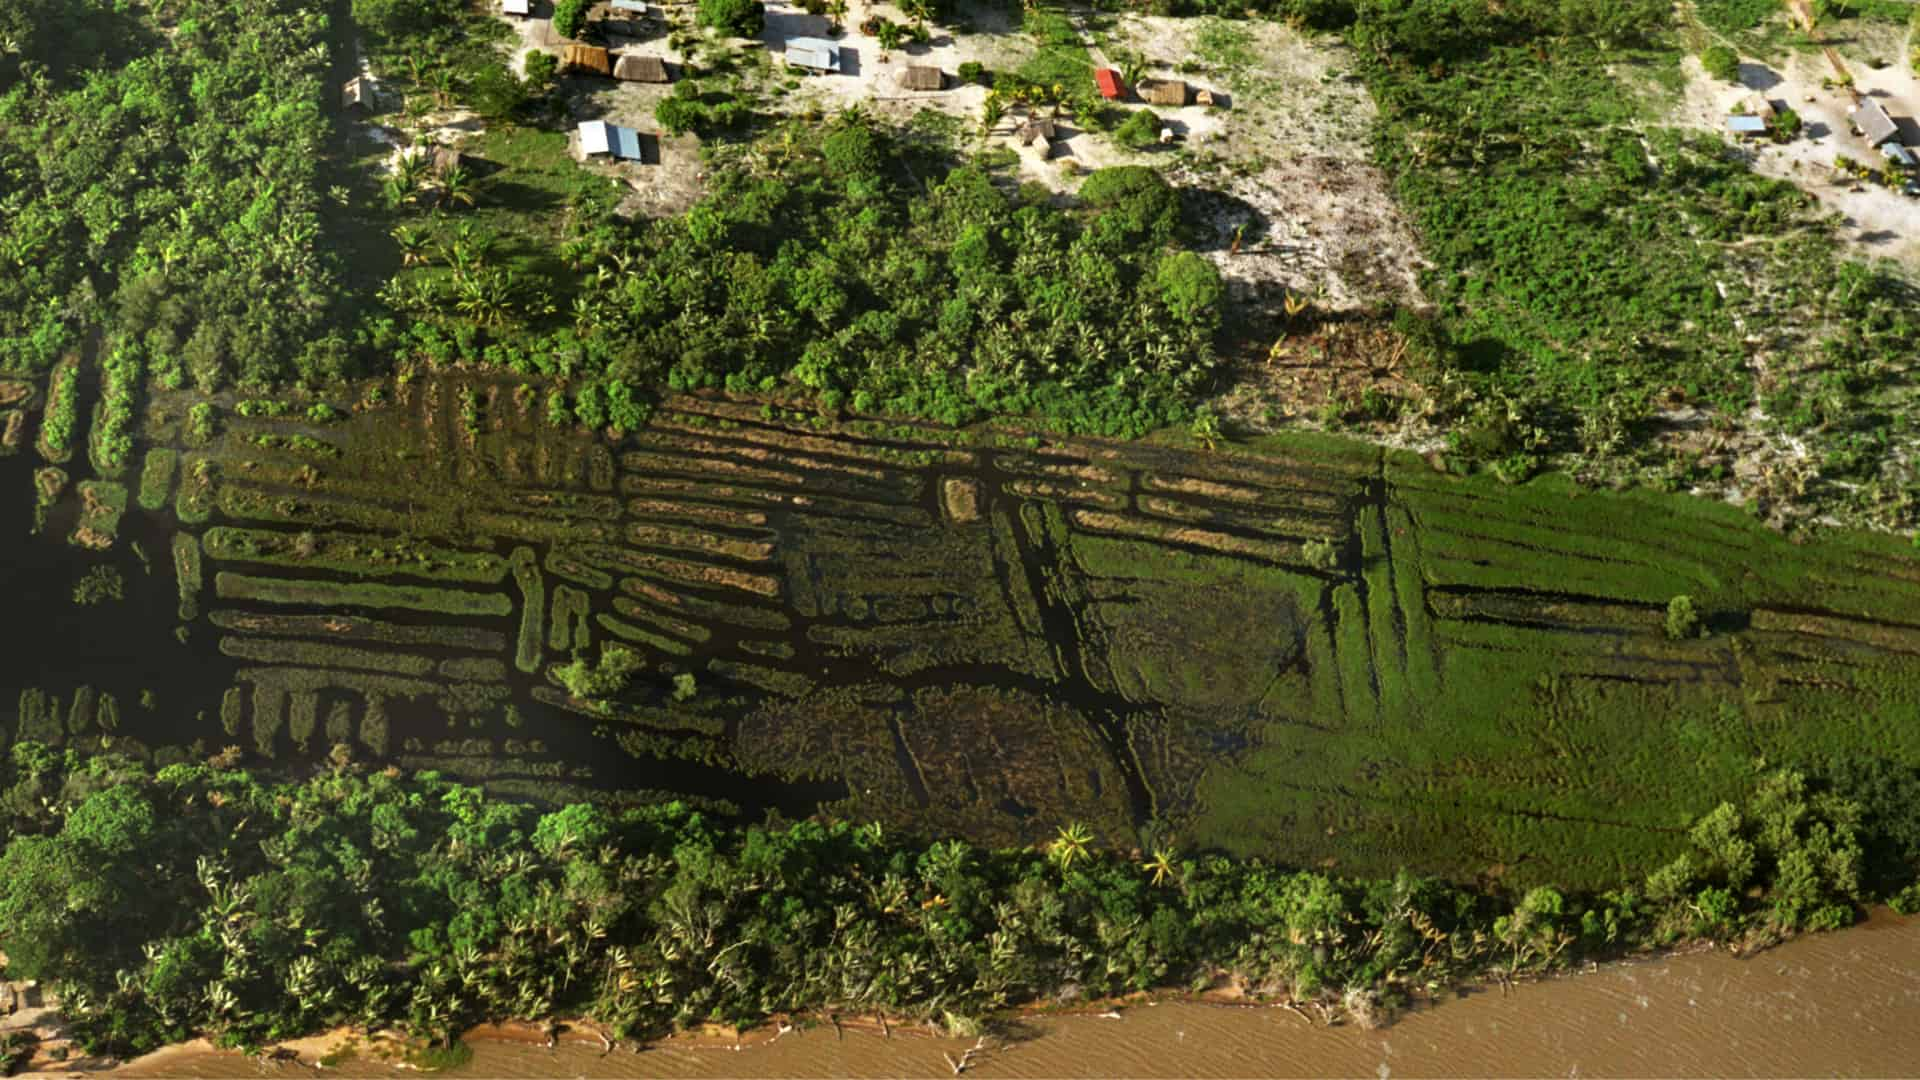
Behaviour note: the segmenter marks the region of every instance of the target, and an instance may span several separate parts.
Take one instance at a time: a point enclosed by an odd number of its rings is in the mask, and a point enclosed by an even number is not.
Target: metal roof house
[[[584,121],[578,127],[583,156],[609,155],[617,160],[643,161],[641,137],[637,130],[601,121]]]
[[[907,68],[900,74],[899,81],[902,87],[909,90],[924,91],[938,91],[944,87],[944,76],[940,68],[928,65],[915,65]]]
[[[784,52],[785,63],[791,67],[798,67],[821,72],[840,73],[842,69],[840,47],[835,43],[821,38],[795,37],[787,41]]]
[[[1142,80],[1137,86],[1138,93],[1148,104],[1175,107],[1182,107],[1186,105],[1188,96],[1188,85],[1182,80]]]
[[[1920,168],[1920,156],[1916,156],[1915,152],[1899,142],[1888,142],[1879,148],[1883,156],[1893,163],[1909,169]]]
[[[1767,131],[1766,121],[1763,117],[1756,115],[1734,115],[1726,117],[1726,125],[1729,132],[1736,135],[1745,136],[1765,135]]]
[[[670,81],[670,77],[662,58],[655,56],[646,56],[634,54],[623,54],[618,59],[613,72],[615,78],[620,80],[650,83],[666,83]]]
[[[1119,74],[1116,70],[1109,68],[1098,68],[1094,73],[1095,80],[1102,97],[1111,100],[1116,100],[1125,96],[1126,91]]]
[[[503,14],[523,16],[530,16],[530,0],[501,0],[501,10]]]
[[[1899,130],[1883,105],[1871,98],[1864,98],[1850,114],[1853,123],[1861,132],[1869,147],[1876,147],[1897,137]]]
[[[611,77],[613,73],[610,55],[607,49],[603,47],[573,44],[565,47],[563,58],[563,67],[590,71],[605,76]]]
[[[642,0],[611,0],[611,8],[616,11],[637,15],[646,15],[649,6]]]
[[[342,109],[359,108],[366,111],[372,111],[377,103],[377,88],[373,80],[366,76],[359,76],[347,82],[342,89]]]
[[[1021,147],[1033,147],[1037,143],[1037,152],[1041,158],[1051,157],[1053,150],[1053,141],[1057,136],[1057,128],[1053,120],[1036,117],[1028,120],[1016,130],[1016,139]]]

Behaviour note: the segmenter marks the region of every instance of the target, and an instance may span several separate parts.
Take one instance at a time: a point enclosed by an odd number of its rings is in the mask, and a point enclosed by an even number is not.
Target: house
[[[1046,157],[1051,155],[1053,148],[1052,143],[1058,136],[1057,128],[1053,120],[1036,117],[1030,119],[1016,130],[1016,137],[1021,147],[1031,147],[1038,141],[1040,156]]]
[[[1746,111],[1767,121],[1772,121],[1777,114],[1774,104],[1763,96],[1756,95],[1746,100]]]
[[[1764,136],[1767,132],[1766,120],[1760,116],[1743,114],[1739,114],[1726,117],[1726,125],[1729,132],[1742,137],[1757,136]]]
[[[609,51],[605,47],[570,44],[565,47],[562,62],[564,68],[590,71],[610,78],[613,74]]]
[[[617,160],[643,161],[640,133],[634,129],[601,121],[585,121],[577,125],[583,156],[608,155]]]
[[[524,17],[530,15],[530,0],[501,0],[501,10],[503,14],[520,16]]]
[[[671,81],[666,67],[662,59],[656,56],[646,56],[628,53],[620,56],[614,70],[614,77],[621,80],[648,83],[666,83]]]
[[[1111,100],[1118,100],[1125,96],[1126,91],[1119,74],[1116,70],[1109,68],[1099,68],[1094,72],[1095,80],[1102,97]]]
[[[369,112],[374,110],[377,100],[377,87],[373,80],[365,75],[349,80],[342,88],[342,110],[357,108]]]
[[[797,67],[817,72],[840,73],[842,69],[840,49],[836,43],[820,38],[796,37],[787,41],[784,52],[785,62],[790,67]]]
[[[1871,98],[1864,98],[1850,114],[1853,124],[1861,132],[1869,147],[1877,147],[1897,137],[1899,130],[1883,105]]]
[[[611,8],[615,11],[623,13],[626,17],[643,17],[647,14],[648,6],[643,0],[611,0]]]
[[[927,65],[914,65],[907,68],[900,74],[899,81],[903,88],[916,91],[938,91],[944,87],[944,75],[940,68]]]
[[[1187,104],[1188,86],[1183,80],[1143,80],[1138,84],[1137,89],[1140,96],[1151,105],[1171,107],[1183,107]]]
[[[1913,150],[1898,142],[1889,142],[1884,144],[1879,148],[1883,156],[1892,164],[1910,169],[1920,168],[1920,156],[1916,156]]]

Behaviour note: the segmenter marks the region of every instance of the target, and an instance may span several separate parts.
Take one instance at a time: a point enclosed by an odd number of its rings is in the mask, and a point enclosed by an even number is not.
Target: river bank
[[[1856,928],[1809,936],[1743,959],[1718,950],[1629,961],[1535,983],[1478,989],[1412,1012],[1383,1028],[1330,1027],[1284,1008],[1184,1001],[1136,1005],[1107,1013],[1024,1017],[998,1026],[983,1039],[938,1037],[895,1027],[890,1034],[821,1024],[735,1040],[719,1033],[662,1040],[641,1052],[608,1050],[591,1031],[563,1032],[551,1048],[524,1028],[470,1032],[471,1060],[450,1075],[500,1077],[949,1076],[968,1051],[966,1076],[1107,1077],[1398,1075],[1654,1075],[1679,1076],[1914,1075],[1920,1058],[1920,920],[1880,911]],[[257,1061],[199,1043],[168,1048],[110,1070],[122,1077],[248,1077],[307,1066]],[[402,1066],[363,1051],[333,1062],[327,1073],[343,1077],[390,1076]],[[308,1065],[347,1042],[346,1032],[287,1044]],[[52,1062],[42,1072],[85,1074]]]

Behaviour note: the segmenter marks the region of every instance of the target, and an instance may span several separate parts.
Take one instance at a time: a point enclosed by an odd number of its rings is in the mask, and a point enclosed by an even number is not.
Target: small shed
[[[1037,143],[1040,157],[1050,157],[1053,150],[1053,142],[1058,136],[1057,126],[1051,119],[1035,117],[1028,120],[1016,130],[1016,139],[1022,147],[1032,147]]]
[[[632,54],[620,55],[614,70],[614,77],[621,80],[648,83],[666,83],[670,81],[670,76],[662,59],[656,56]]]
[[[919,91],[938,91],[944,87],[944,75],[939,67],[928,65],[915,65],[907,67],[900,75],[899,82],[904,89]]]
[[[565,47],[563,58],[563,66],[567,68],[588,71],[609,77],[613,75],[610,54],[605,47],[571,44]]]
[[[643,161],[640,133],[634,129],[601,121],[584,121],[578,127],[583,156],[608,155],[617,160]]]
[[[1864,98],[1851,113],[1852,122],[1861,132],[1869,147],[1877,147],[1895,138],[1899,130],[1883,105],[1871,98]]]
[[[531,14],[530,5],[530,0],[501,0],[501,10],[503,14],[520,16],[524,17]]]
[[[1151,105],[1170,107],[1182,107],[1186,105],[1188,96],[1188,85],[1182,80],[1143,80],[1137,87],[1140,96]]]
[[[355,108],[370,112],[374,110],[377,98],[377,88],[372,78],[360,76],[346,82],[342,89],[342,110]]]
[[[1204,88],[1200,88],[1195,91],[1194,97],[1196,105],[1211,107],[1219,103],[1213,91]]]
[[[1125,96],[1126,90],[1117,70],[1110,68],[1100,68],[1095,70],[1094,75],[1099,91],[1104,98],[1111,100],[1117,100]]]
[[[1767,131],[1766,120],[1761,116],[1745,114],[1727,116],[1726,123],[1727,129],[1730,133],[1744,137],[1765,135]]]
[[[840,49],[836,43],[821,38],[795,37],[787,41],[784,52],[785,61],[788,66],[802,68],[818,72],[840,73],[842,69]]]

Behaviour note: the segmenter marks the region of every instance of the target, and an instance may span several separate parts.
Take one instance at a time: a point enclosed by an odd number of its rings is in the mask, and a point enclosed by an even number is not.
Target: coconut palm
[[[1162,885],[1170,878],[1178,880],[1177,854],[1173,849],[1161,847],[1153,850],[1149,859],[1144,865],[1151,876],[1151,882],[1156,886]]]
[[[436,181],[440,205],[445,206],[456,205],[473,206],[475,201],[473,174],[461,166],[455,165],[440,173]]]
[[[1058,829],[1056,838],[1049,843],[1047,851],[1050,858],[1064,871],[1077,861],[1089,857],[1093,838],[1089,829],[1082,823],[1074,822]]]
[[[422,230],[411,226],[400,226],[393,231],[393,238],[400,251],[403,265],[412,265],[423,264],[428,261],[427,236]]]

